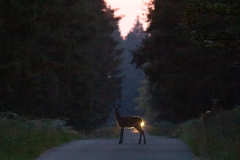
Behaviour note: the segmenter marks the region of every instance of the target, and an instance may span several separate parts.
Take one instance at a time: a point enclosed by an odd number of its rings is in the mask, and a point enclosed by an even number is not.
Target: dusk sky
[[[107,4],[111,6],[111,8],[115,9],[119,8],[119,10],[115,12],[116,16],[122,15],[126,16],[120,20],[119,25],[121,33],[122,36],[125,37],[131,29],[132,29],[137,16],[141,17],[140,18],[140,21],[143,25],[144,29],[146,28],[147,24],[145,21],[145,16],[141,14],[146,13],[146,7],[144,4],[144,2],[148,2],[148,0],[105,0]]]

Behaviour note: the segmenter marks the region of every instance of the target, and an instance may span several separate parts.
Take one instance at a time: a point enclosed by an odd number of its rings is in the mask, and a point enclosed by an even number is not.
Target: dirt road
[[[123,143],[118,145],[118,139],[100,139],[84,140],[80,140],[74,141],[64,145],[49,150],[45,152],[38,158],[35,160],[192,160],[194,156],[187,146],[179,139],[171,139],[163,137],[151,136],[146,133],[146,138],[147,142],[146,145],[140,144],[136,144],[138,143],[139,133],[132,132],[135,130],[125,130],[124,135]]]

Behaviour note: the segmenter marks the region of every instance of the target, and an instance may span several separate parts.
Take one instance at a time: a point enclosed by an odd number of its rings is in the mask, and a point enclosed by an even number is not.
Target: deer
[[[118,124],[118,125],[121,129],[120,133],[119,144],[122,144],[123,140],[123,134],[125,126],[127,128],[132,127],[139,131],[140,135],[139,142],[138,144],[142,143],[141,142],[142,135],[144,139],[144,144],[146,144],[146,141],[144,131],[142,128],[143,120],[141,117],[137,116],[126,117],[120,116],[119,111],[118,111],[121,106],[120,104],[119,106],[116,106],[118,107],[113,106],[115,114],[115,118]]]
[[[217,114],[219,113],[219,107],[217,106],[219,99],[211,99],[212,103],[212,107],[211,111],[207,111],[204,113],[202,119],[203,117],[203,121],[205,126],[209,125],[209,122],[211,122],[213,117]]]

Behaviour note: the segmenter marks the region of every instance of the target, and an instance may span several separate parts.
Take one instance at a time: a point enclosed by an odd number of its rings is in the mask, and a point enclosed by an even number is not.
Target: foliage
[[[0,154],[1,160],[30,160],[37,157],[44,151],[50,148],[70,141],[75,139],[79,139],[84,137],[84,135],[81,135],[69,128],[64,125],[64,121],[56,120],[30,120],[25,118],[9,119],[5,119],[0,117]]]
[[[214,117],[210,123],[210,125],[206,127],[203,122],[202,117],[198,117],[197,119],[192,119],[187,121],[183,123],[177,124],[177,125],[170,122],[165,122],[163,121],[152,125],[147,127],[148,132],[153,135],[173,137],[181,138],[190,148],[193,152],[195,156],[200,157],[220,160],[224,159],[228,159],[235,160],[239,159],[240,139],[239,133],[240,127],[240,109],[238,105],[237,107],[231,110],[221,112]]]
[[[163,122],[156,123],[150,126],[146,126],[148,127],[146,128],[149,134],[150,133],[152,135],[162,136],[166,136],[171,138],[175,138],[177,136],[175,132],[176,127],[177,126],[173,124],[173,123],[165,121],[161,121]]]
[[[141,44],[136,50],[132,52],[133,56],[133,63],[139,68],[143,69],[148,81],[145,86],[140,91],[145,93],[141,94],[140,100],[146,101],[144,103],[140,103],[140,108],[149,108],[148,111],[150,111],[149,115],[153,115],[154,121],[170,120],[177,123],[183,121],[196,117],[200,114],[211,108],[211,98],[219,98],[220,100],[219,105],[226,109],[231,109],[234,104],[238,104],[239,90],[239,69],[231,66],[228,62],[234,62],[235,56],[236,54],[226,54],[224,50],[208,50],[194,43],[186,34],[186,30],[181,25],[182,21],[181,20],[184,16],[183,4],[185,4],[185,1],[180,1],[170,0],[166,1],[160,0],[154,0],[149,5],[149,9],[148,20],[150,24],[147,30],[148,37],[144,38]],[[218,29],[218,24],[212,26]]]
[[[223,50],[228,51],[235,48],[239,47],[240,45],[239,41],[240,37],[240,20],[239,16],[240,12],[239,8],[240,6],[240,2],[232,0],[216,0],[218,1],[212,0],[186,0],[183,4],[185,12],[183,19],[183,24],[191,38],[199,44],[213,50]]]
[[[139,93],[139,97],[135,99],[138,104],[139,105],[135,108],[139,111],[143,112],[149,124],[153,124],[155,120],[160,121],[159,117],[162,117],[162,120],[170,120],[171,118],[172,117],[165,112],[164,111],[164,115],[159,115],[161,114],[160,112],[156,112],[157,110],[159,111],[162,105],[163,107],[164,103],[164,95],[160,93],[162,92],[160,90],[156,89],[156,86],[150,82],[146,80],[144,81],[142,81],[142,86],[138,89]]]
[[[185,123],[179,126],[180,133],[181,133],[180,137],[186,142],[193,151],[195,155],[203,157],[207,157],[213,159],[239,159],[240,139],[239,133],[240,125],[239,121],[240,117],[240,111],[239,107],[238,107],[230,111],[226,111],[221,113],[215,117],[212,121],[210,126],[206,128],[203,123],[202,119],[192,120]]]
[[[102,126],[90,133],[90,134],[82,131],[78,132],[74,129],[75,127],[65,125],[68,123],[64,120],[56,119],[45,119],[31,120],[27,118],[23,117],[11,112],[7,111],[8,112],[0,112],[0,160],[28,160],[36,158],[42,153],[46,150],[59,145],[69,142],[73,140],[96,138],[114,138],[118,137],[119,127],[114,124],[109,123]]]
[[[121,65],[122,73],[124,77],[122,85],[122,93],[121,104],[126,107],[124,107],[123,114],[133,115],[135,112],[134,108],[138,105],[136,103],[134,100],[138,95],[139,94],[137,90],[141,85],[141,83],[140,83],[144,78],[144,76],[142,70],[138,69],[137,69],[132,65],[130,63],[133,57],[132,58],[131,51],[135,49],[136,49],[137,45],[141,45],[140,44],[142,40],[145,36],[145,31],[144,33],[143,27],[139,20],[138,16],[133,27],[126,37],[125,38],[124,43],[125,49],[122,55],[123,61]]]
[[[123,49],[117,48],[118,42],[113,38],[113,34],[118,28],[118,21],[121,17],[114,17],[114,10],[107,8],[104,0],[95,0],[91,1],[83,0],[58,0],[54,1],[38,0],[24,2],[20,0],[12,0],[10,1],[0,1],[0,76],[0,111],[4,111],[8,110],[33,118],[69,118],[69,124],[76,126],[78,129],[91,130],[95,128],[99,125],[105,123],[111,111],[110,105],[114,103],[115,100],[120,98],[122,77],[118,76],[120,71],[119,66],[121,62],[120,56]]]

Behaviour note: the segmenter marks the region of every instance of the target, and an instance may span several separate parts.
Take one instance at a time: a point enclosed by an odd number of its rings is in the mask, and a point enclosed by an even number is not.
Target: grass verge
[[[74,131],[71,127],[65,126],[66,122],[58,119],[52,120],[50,119],[46,120],[30,120],[25,118],[19,117],[16,114],[8,112],[2,112],[0,115],[0,160],[31,160],[36,158],[42,153],[46,150],[59,145],[69,142],[73,140],[81,139],[100,138],[117,138],[119,130],[115,123],[102,126],[89,134]]]
[[[210,125],[206,127],[201,119],[193,120],[187,122],[179,126],[179,128],[181,131],[180,137],[192,150],[196,156],[205,157],[212,159],[223,160],[238,160],[240,156],[240,121],[239,123],[240,117],[240,108],[236,108],[235,110],[223,112],[218,115],[211,121]]]
[[[157,135],[171,137],[177,137],[181,139],[190,147],[194,154],[194,155],[198,157],[209,158],[213,160],[239,160],[240,154],[240,107],[238,107],[233,110],[222,112],[214,117],[210,123],[208,127],[205,126],[201,118],[188,121],[179,125],[174,125],[170,123],[164,122],[159,123],[147,128],[148,132],[153,135]]]
[[[65,129],[61,129],[57,124],[56,126],[56,120],[35,120],[35,121],[23,119],[12,120],[0,119],[0,160],[31,160],[37,157],[44,151],[50,148],[70,141],[75,139],[79,139],[83,137],[76,132]]]

